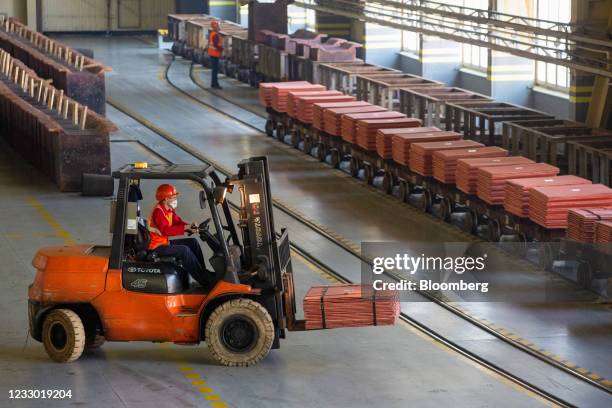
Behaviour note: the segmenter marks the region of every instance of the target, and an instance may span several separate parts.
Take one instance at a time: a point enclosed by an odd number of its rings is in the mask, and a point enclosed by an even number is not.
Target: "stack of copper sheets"
[[[324,131],[329,134],[336,136],[341,136],[342,132],[342,117],[344,114],[359,113],[380,112],[387,111],[386,109],[377,105],[368,104],[362,107],[340,108],[332,108],[324,110]]]
[[[299,113],[297,104],[299,98],[304,97],[314,97],[337,96],[344,96],[341,92],[337,91],[329,91],[325,90],[323,91],[314,91],[294,92],[290,92],[287,94],[286,107],[286,112],[290,117],[297,118]]]
[[[599,243],[606,244],[612,243],[612,221],[600,221],[602,222],[597,222],[596,227],[595,242]],[[605,252],[612,253],[612,248],[610,248],[610,245],[607,245],[602,248]]]
[[[612,208],[581,208],[577,209],[569,209],[567,219],[568,223],[567,236],[570,239],[586,243],[590,243],[595,242],[596,232],[596,224],[601,221],[612,221]]]
[[[470,148],[483,147],[483,144],[470,140],[454,140],[450,141],[446,141],[422,143],[414,143],[410,145],[409,160],[409,164],[410,170],[423,176],[431,176],[433,172],[433,152],[441,150],[449,150]]]
[[[377,130],[376,139],[376,149],[378,154],[385,159],[392,159],[392,142],[394,134],[409,134],[413,135],[428,132],[432,132],[441,131],[437,128],[433,127],[410,127],[406,128],[385,128]]]
[[[475,159],[461,159],[457,161],[456,175],[456,185],[458,189],[466,193],[475,195],[477,192],[477,172],[479,168],[501,166],[526,164],[535,162],[522,156],[512,156],[510,157],[479,158]]]
[[[570,208],[589,208],[612,207],[612,189],[602,184],[583,184],[585,185],[542,187],[535,187],[530,190],[529,204],[530,208],[529,215],[529,219],[546,228],[553,229],[562,229],[567,228],[567,213]]]
[[[306,330],[383,325],[393,325],[399,315],[400,309],[399,297],[396,291],[375,291],[370,287],[351,284],[330,286],[318,286],[310,288],[305,297],[303,305]]]
[[[353,96],[343,95],[327,95],[325,96],[317,96],[301,97],[297,98],[296,103],[296,115],[297,119],[304,123],[312,123],[313,119],[313,104],[319,102],[348,102],[356,100]]]
[[[529,217],[529,189],[534,187],[555,186],[572,185],[591,184],[591,181],[580,177],[569,175],[564,176],[548,177],[533,177],[517,179],[512,179],[507,181],[505,189],[504,208],[509,212],[520,217]]]
[[[477,193],[478,197],[487,203],[493,205],[499,205],[504,203],[505,193],[505,187],[507,180],[512,179],[534,177],[549,177],[556,176],[559,172],[559,168],[543,163],[533,163],[529,164],[480,168],[477,172]]]
[[[325,91],[327,89],[322,85],[315,85],[301,81],[296,83],[292,82],[282,83],[283,86],[278,85],[271,87],[271,101],[270,105],[276,112],[287,112],[287,97],[289,92]]]
[[[417,128],[413,130],[426,129],[433,129],[435,130],[411,134],[404,131],[392,134],[392,157],[395,162],[408,166],[409,166],[410,154],[410,146],[414,143],[436,142],[449,141],[454,141],[462,139],[462,135],[458,133],[450,131],[442,131],[436,128]]]
[[[364,101],[351,101],[347,102],[332,102],[314,103],[312,107],[313,111],[313,117],[312,126],[316,129],[320,130],[324,130],[324,114],[325,110],[335,108],[345,108],[362,107],[370,105],[370,104]]]
[[[272,106],[273,88],[276,87],[291,87],[311,85],[308,81],[297,81],[293,82],[279,82],[259,83],[259,100],[263,106],[268,107]]]
[[[406,115],[394,111],[390,111],[384,110],[386,111],[362,113],[351,113],[342,115],[342,128],[341,135],[344,140],[351,143],[356,143],[356,122],[360,120],[373,119],[391,119],[406,118]]]
[[[421,120],[414,118],[399,118],[395,119],[366,119],[357,121],[356,128],[356,139],[359,146],[367,150],[377,150],[377,132],[379,129],[390,128],[399,128],[403,127],[408,128],[415,128],[421,126]],[[391,146],[389,146],[388,155],[391,156]]]
[[[500,158],[508,155],[507,150],[494,146],[492,147],[473,148],[450,150],[442,150],[434,152],[432,157],[433,171],[434,178],[444,183],[455,183],[455,176],[457,168],[457,162],[459,159],[474,158]]]

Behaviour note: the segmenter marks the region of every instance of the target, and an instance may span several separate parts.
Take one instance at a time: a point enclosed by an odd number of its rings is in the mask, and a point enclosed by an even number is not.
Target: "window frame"
[[[564,93],[569,93],[570,87],[570,69],[562,65],[552,63],[543,61],[535,61],[535,69],[534,82],[536,86],[547,89]],[[536,0],[535,4],[535,9],[536,18],[554,21],[561,20],[560,4],[558,0]],[[558,10],[557,17],[550,14],[542,15],[541,10],[545,8],[548,10]],[[571,0],[567,5],[569,8],[568,13],[565,13],[568,21],[571,19]],[[540,42],[540,44],[550,47],[556,46],[553,41]],[[565,72],[565,81],[560,81],[560,70]],[[554,71],[554,80],[548,77],[553,76],[551,72],[551,67]],[[565,85],[561,84],[565,82]]]

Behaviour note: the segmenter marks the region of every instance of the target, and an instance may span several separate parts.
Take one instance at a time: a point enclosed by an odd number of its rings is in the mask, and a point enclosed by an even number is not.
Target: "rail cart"
[[[549,114],[520,106],[502,102],[488,102],[482,101],[475,102],[447,103],[446,108],[447,119],[446,122],[446,129],[456,131],[464,134],[466,138],[479,141],[488,145],[502,145],[502,122],[537,119],[553,119],[554,117]]]
[[[350,95],[357,96],[357,76],[364,74],[401,74],[401,71],[376,65],[366,63],[362,61],[361,63],[357,62],[351,65],[333,64],[321,64],[320,68],[321,84],[325,85],[328,89],[335,89],[341,91]]]
[[[577,175],[591,180],[595,183],[600,183],[608,186],[612,186],[612,136],[600,136],[589,140],[575,141],[568,142],[569,167],[569,173]]]
[[[521,155],[538,162],[545,162],[559,167],[563,173],[567,173],[569,164],[568,159],[569,155],[567,143],[571,141],[583,142],[596,141],[605,136],[612,136],[612,133],[599,129],[593,129],[581,123],[572,121],[556,119],[544,119],[510,122],[503,122],[502,146],[513,155]]]
[[[423,121],[424,126],[446,127],[446,103],[452,103],[478,101],[484,101],[489,102],[493,100],[490,97],[455,87],[417,87],[415,88],[403,88],[399,89],[399,111],[409,116],[418,118]]]
[[[375,104],[385,107],[391,110],[399,110],[400,99],[399,94],[399,89],[404,88],[409,88],[413,89],[439,87],[443,87],[442,82],[430,80],[414,75],[401,73],[397,74],[393,73],[387,73],[383,74],[361,74],[356,76],[357,98]]]

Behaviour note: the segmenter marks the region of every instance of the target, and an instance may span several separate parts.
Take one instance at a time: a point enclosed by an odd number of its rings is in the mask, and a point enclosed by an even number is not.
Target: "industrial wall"
[[[41,30],[46,32],[87,31],[156,30],[167,26],[167,14],[175,12],[175,0],[43,0],[39,2],[41,9],[37,10],[42,24]]]
[[[25,0],[0,0],[0,13],[5,13],[10,16],[18,18],[21,21],[25,21],[27,17],[27,13],[26,2]]]

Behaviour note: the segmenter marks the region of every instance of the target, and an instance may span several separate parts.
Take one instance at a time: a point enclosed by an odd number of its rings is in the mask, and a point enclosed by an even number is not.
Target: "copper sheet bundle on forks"
[[[343,284],[331,286],[317,286],[310,288],[304,299],[304,316],[307,330],[370,326],[393,325],[400,313],[399,294],[394,291],[374,291],[372,287],[352,284]]]

